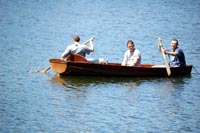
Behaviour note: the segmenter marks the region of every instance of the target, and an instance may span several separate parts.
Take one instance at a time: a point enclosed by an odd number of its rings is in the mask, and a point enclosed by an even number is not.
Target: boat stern
[[[60,75],[61,74],[65,72],[67,68],[67,64],[66,61],[59,59],[51,59],[49,60],[51,67],[51,69],[55,72]]]

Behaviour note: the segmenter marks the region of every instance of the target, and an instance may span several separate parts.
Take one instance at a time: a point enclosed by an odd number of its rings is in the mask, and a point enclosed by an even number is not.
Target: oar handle
[[[162,40],[159,36],[158,38],[158,48],[161,53],[164,52],[164,48],[162,46]]]
[[[159,36],[158,38],[158,46],[161,47],[162,47],[162,40]]]
[[[91,38],[84,42],[82,45],[85,45],[89,43],[89,42],[94,40],[94,37],[91,37]]]

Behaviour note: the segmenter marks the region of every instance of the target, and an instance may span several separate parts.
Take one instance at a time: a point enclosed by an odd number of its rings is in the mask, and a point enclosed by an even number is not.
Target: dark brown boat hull
[[[162,65],[142,64],[142,65],[138,67],[134,67],[122,66],[118,63],[98,64],[91,63],[85,62],[77,62],[71,61],[67,62],[62,60],[56,59],[50,59],[51,68],[59,75],[73,75],[92,76],[113,76],[132,77],[166,77],[168,76],[166,70],[166,68]],[[188,65],[184,67],[171,67],[171,73],[170,77],[173,76],[179,76],[190,75],[192,70],[192,65]]]

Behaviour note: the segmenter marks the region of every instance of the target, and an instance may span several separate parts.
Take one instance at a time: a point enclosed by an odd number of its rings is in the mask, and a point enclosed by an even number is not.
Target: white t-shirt
[[[125,52],[124,57],[122,64],[124,66],[133,66],[133,65],[135,62],[135,60],[139,59],[139,61],[136,65],[135,63],[135,66],[139,66],[141,63],[141,55],[139,50],[136,49],[132,52],[129,51],[129,50]]]

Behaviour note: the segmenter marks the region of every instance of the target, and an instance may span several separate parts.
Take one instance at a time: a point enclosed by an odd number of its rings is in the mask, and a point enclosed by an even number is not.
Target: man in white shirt
[[[130,39],[127,43],[127,48],[129,49],[125,52],[123,61],[121,65],[124,66],[139,66],[141,63],[141,55],[139,50],[135,48],[135,45],[133,41],[131,40]]]

